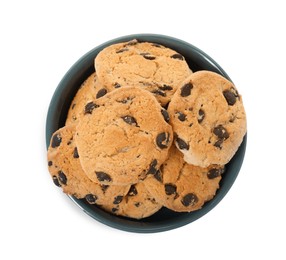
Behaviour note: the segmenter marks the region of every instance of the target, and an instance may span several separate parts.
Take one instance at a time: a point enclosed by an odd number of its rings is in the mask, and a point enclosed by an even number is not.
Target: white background
[[[0,195],[1,202],[0,225],[0,259],[96,259],[100,257],[106,259],[236,259],[285,259],[286,209],[285,125],[286,53],[286,22],[284,1],[178,1],[108,1],[0,1],[0,111],[1,115],[0,142]],[[53,184],[47,170],[45,143],[45,121],[49,103],[56,86],[70,66],[84,54],[96,46],[110,39],[133,33],[158,33],[180,38],[200,48],[218,62],[230,76],[243,96],[248,118],[248,140],[246,156],[242,169],[232,189],[216,208],[200,219],[184,227],[167,232],[152,234],[137,234],[116,230],[99,223],[87,216]]]

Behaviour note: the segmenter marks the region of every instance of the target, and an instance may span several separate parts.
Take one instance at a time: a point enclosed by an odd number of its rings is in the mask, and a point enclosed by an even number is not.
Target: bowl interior
[[[222,68],[210,57],[202,51],[189,43],[168,36],[149,34],[140,34],[136,35],[130,35],[118,38],[107,42],[93,49],[77,61],[64,76],[56,89],[49,106],[46,124],[46,146],[48,147],[52,134],[59,128],[64,126],[69,107],[81,83],[90,75],[94,72],[94,59],[99,52],[105,47],[115,43],[128,41],[134,39],[141,41],[147,41],[157,43],[173,49],[182,54],[185,58],[189,66],[194,72],[200,70],[209,70],[220,74],[226,78],[231,80]],[[230,189],[238,174],[243,161],[246,145],[246,135],[242,143],[234,157],[226,166],[225,172],[220,183],[220,188],[214,198],[208,202],[199,210],[188,213],[179,213],[163,208],[158,212],[151,216],[140,220],[132,219],[113,215],[102,210],[95,205],[91,205],[84,200],[77,199],[71,196],[70,197],[77,205],[89,215],[98,221],[112,227],[126,231],[143,233],[164,231],[180,227],[192,222],[201,217],[208,212],[218,204]]]

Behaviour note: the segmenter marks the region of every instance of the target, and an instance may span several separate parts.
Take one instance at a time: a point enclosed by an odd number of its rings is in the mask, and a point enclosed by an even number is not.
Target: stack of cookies
[[[215,73],[207,71],[192,72],[182,55],[173,50],[156,43],[132,41],[115,44],[103,49],[95,59],[95,72],[82,83],[70,106],[65,126],[55,132],[51,138],[48,154],[48,163],[49,171],[55,184],[62,188],[64,192],[79,199],[84,199],[91,204],[96,204],[104,210],[117,215],[138,219],[148,217],[163,207],[180,212],[190,212],[201,208],[205,202],[210,200],[215,196],[225,166],[231,159],[240,145],[246,132],[246,117],[241,97],[232,82]]]

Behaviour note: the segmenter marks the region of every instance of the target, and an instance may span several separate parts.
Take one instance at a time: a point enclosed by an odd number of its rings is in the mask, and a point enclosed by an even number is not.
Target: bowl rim
[[[243,141],[232,159],[235,160],[236,169],[232,175],[229,184],[222,190],[220,189],[211,201],[206,202],[201,209],[188,213],[180,213],[182,216],[187,214],[191,217],[181,217],[176,218],[176,221],[168,221],[156,222],[156,226],[149,222],[146,226],[143,221],[138,224],[138,220],[135,220],[111,214],[106,212],[101,209],[95,213],[87,203],[70,195],[66,195],[87,214],[97,221],[113,228],[125,231],[139,233],[152,233],[166,231],[181,227],[190,223],[202,217],[214,208],[226,195],[234,183],[242,166],[246,150],[247,134],[245,134]],[[132,34],[119,37],[105,42],[90,50],[76,61],[65,74],[56,88],[50,102],[46,118],[46,149],[48,149],[52,133],[56,130],[61,127],[59,122],[52,122],[55,114],[60,103],[63,102],[61,95],[74,77],[74,75],[80,74],[90,63],[101,50],[112,44],[129,41],[133,39],[137,39],[140,41],[144,41],[146,39],[151,42],[158,42],[164,45],[161,41],[168,42],[165,47],[169,47],[169,43],[171,42],[175,45],[185,46],[184,48],[189,49],[201,58],[205,60],[206,63],[211,65],[217,72],[232,82],[230,78],[220,65],[207,54],[195,46],[187,42],[177,38],[160,34],[154,34],[144,33],[142,34]],[[114,217],[119,221],[113,221]]]

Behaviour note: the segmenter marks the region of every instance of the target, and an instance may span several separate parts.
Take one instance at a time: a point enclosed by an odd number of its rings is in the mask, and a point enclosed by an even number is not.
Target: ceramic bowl
[[[101,50],[109,45],[134,39],[151,42],[158,43],[175,50],[184,56],[189,66],[194,72],[200,70],[209,70],[220,74],[226,78],[231,80],[224,70],[209,56],[198,48],[187,42],[169,36],[150,34],[136,34],[121,37],[111,40],[96,47],[81,57],[68,71],[64,76],[57,87],[51,100],[47,116],[46,125],[46,146],[48,147],[52,134],[59,128],[64,126],[68,110],[71,104],[72,100],[81,84],[94,70],[94,59]],[[122,217],[111,214],[104,211],[95,205],[91,205],[82,199],[77,199],[71,196],[70,197],[83,211],[96,220],[111,227],[130,232],[148,233],[165,231],[177,228],[193,222],[203,216],[211,210],[222,200],[234,183],[242,165],[246,147],[246,135],[241,145],[233,158],[226,166],[225,172],[220,183],[220,188],[214,198],[210,201],[204,204],[202,208],[196,211],[188,213],[179,213],[163,208],[152,216],[139,220]]]

